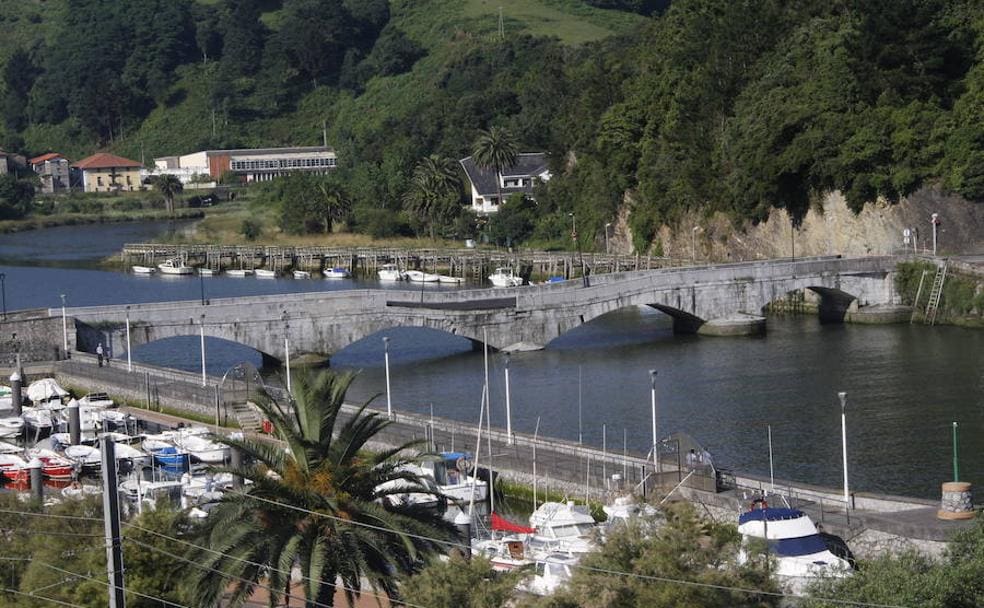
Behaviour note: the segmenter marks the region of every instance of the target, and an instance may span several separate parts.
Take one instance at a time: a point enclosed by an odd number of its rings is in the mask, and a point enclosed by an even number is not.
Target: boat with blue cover
[[[780,581],[795,592],[800,592],[814,579],[822,577],[844,577],[853,574],[852,564],[847,560],[831,551],[844,545],[832,542],[836,537],[820,533],[808,515],[798,509],[769,507],[763,499],[753,502],[750,510],[740,515],[738,529],[745,540],[752,539],[765,540],[776,567],[774,572]],[[742,561],[749,559],[748,551],[744,548],[738,558]]]

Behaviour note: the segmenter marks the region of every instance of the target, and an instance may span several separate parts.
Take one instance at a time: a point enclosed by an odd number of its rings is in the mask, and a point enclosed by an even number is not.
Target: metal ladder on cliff
[[[934,325],[937,315],[939,305],[947,273],[948,265],[948,260],[944,258],[943,265],[939,266],[931,289],[925,312],[924,323],[930,325]]]

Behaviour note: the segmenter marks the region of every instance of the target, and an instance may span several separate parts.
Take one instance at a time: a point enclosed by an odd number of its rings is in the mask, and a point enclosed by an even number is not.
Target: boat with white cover
[[[102,493],[102,485],[97,485],[83,484],[76,482],[71,485],[62,489],[61,492],[62,496],[67,499],[80,500],[86,497],[101,495]]]
[[[65,448],[64,453],[65,457],[77,465],[84,472],[89,473],[93,473],[101,469],[101,453],[99,449],[92,446],[84,445],[71,445]]]
[[[257,278],[276,278],[277,274],[276,270],[268,269],[256,269],[255,274]]]
[[[204,267],[198,269],[198,274],[203,277],[206,276],[210,277],[218,275],[220,271],[210,268]]]
[[[516,589],[540,596],[548,596],[554,593],[571,579],[578,561],[578,557],[562,553],[551,553],[538,558],[533,573],[521,582]]]
[[[517,275],[511,267],[507,268],[496,268],[494,272],[488,277],[489,281],[496,287],[515,287],[523,285],[523,279]]]
[[[22,410],[22,416],[23,422],[37,432],[43,432],[50,431],[56,423],[53,410],[45,408],[37,408],[25,406]]]
[[[346,279],[351,277],[351,273],[345,268],[336,267],[334,268],[327,268],[322,271],[322,273],[325,279]]]
[[[84,406],[95,409],[98,408],[110,408],[115,406],[115,402],[105,393],[89,393],[77,401],[80,407]]]
[[[575,554],[587,553],[595,549],[593,534],[597,525],[586,506],[568,501],[564,503],[558,502],[544,502],[529,518],[530,526],[536,529],[536,533],[531,540],[531,545],[534,549]]]
[[[131,266],[132,271],[136,274],[149,275],[156,273],[157,269],[153,267],[142,266],[138,265]]]
[[[229,458],[230,452],[230,448],[224,444],[218,443],[200,435],[196,434],[180,434],[174,438],[173,442],[176,447],[189,454],[197,461],[209,464],[219,464],[224,462]]]
[[[55,409],[62,408],[61,399],[69,395],[68,391],[64,389],[52,378],[43,378],[31,383],[28,387],[26,393],[29,400],[36,405],[41,404],[45,404],[43,406]]]
[[[402,281],[406,279],[406,273],[400,270],[398,266],[394,264],[384,264],[377,271],[377,275],[380,281],[393,282]]]
[[[803,591],[811,581],[821,577],[838,578],[853,575],[853,570],[849,561],[832,553],[828,542],[819,532],[809,516],[797,509],[768,507],[764,500],[756,500],[752,505],[752,509],[740,515],[738,530],[744,539],[762,539],[767,541],[770,553],[774,556],[776,566],[774,573],[783,584],[793,592]],[[743,548],[739,555],[739,562],[745,561],[750,557]]]
[[[405,273],[408,281],[422,283],[438,283],[440,280],[440,275],[416,270],[409,270]]]
[[[308,271],[302,270],[293,270],[292,275],[294,279],[310,279],[312,274]]]
[[[19,455],[2,453],[0,456],[0,473],[9,480],[14,481],[25,481],[29,480],[29,471],[27,468],[27,461]]]
[[[23,418],[16,416],[10,416],[8,417],[0,418],[0,438],[18,437],[23,431],[25,423]]]
[[[158,270],[165,275],[192,275],[196,270],[192,267],[187,265],[183,260],[176,258],[172,259],[168,259],[157,266]]]
[[[225,271],[226,275],[233,277],[241,278],[249,276],[253,274],[253,271],[249,269],[229,269]]]
[[[464,282],[463,278],[446,275],[439,275],[439,279],[438,282],[442,284],[454,284],[456,285],[461,284]]]
[[[474,502],[483,503],[488,499],[488,486],[485,480],[473,478],[470,474],[473,468],[473,462],[472,453],[460,452],[441,452],[437,460],[424,461],[421,466],[420,474],[425,475],[434,481],[442,493],[450,499],[460,504],[468,504],[471,500],[474,485]]]

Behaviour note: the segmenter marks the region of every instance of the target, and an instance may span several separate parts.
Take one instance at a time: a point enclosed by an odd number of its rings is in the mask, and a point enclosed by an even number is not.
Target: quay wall
[[[63,341],[63,326],[61,316],[38,316],[44,312],[27,312],[8,314],[5,320],[0,321],[0,366],[11,366],[16,362],[18,354],[23,363],[55,360],[64,358]],[[69,350],[74,348],[76,337],[75,324],[71,322],[67,323]]]

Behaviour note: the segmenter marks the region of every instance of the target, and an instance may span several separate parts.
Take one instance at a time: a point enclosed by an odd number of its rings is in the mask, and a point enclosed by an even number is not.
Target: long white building
[[[155,158],[155,174],[170,173],[175,175],[184,183],[207,181],[217,182],[221,176],[227,172],[235,173],[244,182],[268,181],[274,178],[296,172],[325,173],[336,167],[337,156],[333,148],[322,146],[306,147],[216,150],[207,150],[185,155]]]

